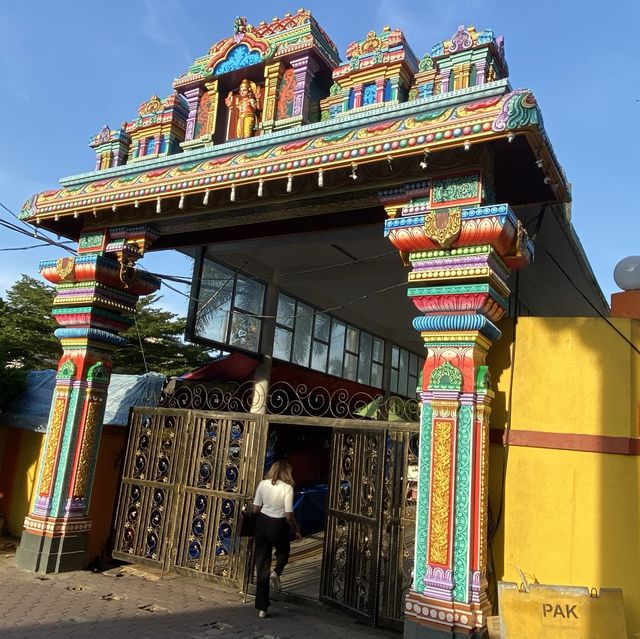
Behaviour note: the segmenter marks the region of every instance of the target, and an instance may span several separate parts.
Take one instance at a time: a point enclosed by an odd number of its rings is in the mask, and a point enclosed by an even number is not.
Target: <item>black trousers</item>
[[[269,593],[269,582],[271,571],[271,561],[274,547],[276,555],[275,571],[280,577],[289,559],[290,549],[290,537],[291,529],[285,518],[272,518],[260,513],[257,518],[256,524],[255,543],[256,589],[255,609],[266,611],[270,604]]]

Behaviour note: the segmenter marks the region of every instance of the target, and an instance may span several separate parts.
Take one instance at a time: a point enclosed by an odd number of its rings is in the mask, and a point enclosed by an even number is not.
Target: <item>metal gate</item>
[[[410,586],[415,528],[415,500],[417,485],[418,424],[384,422],[158,408],[135,408],[130,415],[130,433],[118,505],[113,556],[118,559],[146,564],[162,569],[198,575],[246,588],[250,569],[247,541],[234,535],[242,503],[252,497],[262,473],[269,421],[332,427],[332,452],[320,593],[321,600],[353,613],[373,625],[401,625],[405,592]]]
[[[241,586],[246,579],[247,543],[234,534],[242,503],[253,496],[259,464],[255,461],[263,458],[266,438],[265,416],[240,413],[219,413],[188,410],[135,408],[130,415],[130,434],[118,507],[113,557],[119,559],[149,564],[161,569],[195,573]]]
[[[394,426],[394,430],[390,430],[383,428],[363,429],[359,428],[334,430],[332,441],[332,460],[324,547],[320,597],[322,601],[347,610],[373,625],[400,627],[403,615],[404,596],[410,585],[415,528],[415,493],[417,485],[417,462],[418,440],[417,425]]]

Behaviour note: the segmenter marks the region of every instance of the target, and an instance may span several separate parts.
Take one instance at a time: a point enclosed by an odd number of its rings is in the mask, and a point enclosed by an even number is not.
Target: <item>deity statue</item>
[[[245,78],[241,83],[237,95],[230,91],[224,102],[230,111],[235,108],[236,112],[236,138],[248,138],[254,136],[260,109],[260,89],[254,82],[250,81]]]

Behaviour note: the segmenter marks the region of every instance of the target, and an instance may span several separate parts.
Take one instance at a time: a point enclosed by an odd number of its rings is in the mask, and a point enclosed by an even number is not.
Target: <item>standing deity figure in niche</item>
[[[230,91],[225,100],[225,103],[233,117],[235,109],[236,125],[236,138],[248,138],[254,136],[258,121],[258,117],[260,109],[260,89],[254,82],[250,81],[245,78],[241,83],[237,95]]]

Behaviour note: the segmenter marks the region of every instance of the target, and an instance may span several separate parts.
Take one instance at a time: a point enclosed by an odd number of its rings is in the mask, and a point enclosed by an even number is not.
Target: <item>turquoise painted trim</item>
[[[413,587],[414,591],[423,593],[425,589],[425,578],[427,565],[428,549],[430,479],[432,462],[431,458],[432,436],[432,408],[430,404],[423,404],[420,434],[418,494],[417,499],[414,568],[414,582]]]
[[[415,329],[419,331],[435,332],[460,331],[479,331],[494,342],[501,338],[501,332],[492,322],[482,315],[476,314],[471,315],[433,315],[421,316],[414,318],[412,324]]]
[[[73,464],[73,450],[70,443],[76,440],[80,417],[77,413],[83,403],[79,403],[80,395],[84,395],[79,388],[71,388],[67,413],[64,425],[63,438],[57,457],[57,464],[53,487],[50,495],[49,514],[54,517],[62,517],[64,506],[63,494],[66,496]]]
[[[94,341],[107,343],[118,346],[126,344],[126,339],[118,335],[116,335],[100,329],[86,328],[61,328],[54,331],[54,335],[59,339],[85,338]]]
[[[469,580],[470,572],[470,525],[471,519],[472,427],[473,407],[469,405],[460,405],[458,412],[456,475],[454,517],[453,580],[454,584],[453,593],[454,602],[468,603],[470,596]]]
[[[92,171],[60,179],[61,185],[69,188],[97,180],[110,179],[117,176],[134,175],[145,172],[152,168],[170,167],[242,152],[262,151],[282,143],[340,132],[345,133],[351,130],[396,118],[400,119],[425,113],[425,109],[440,109],[461,106],[469,102],[504,95],[512,90],[507,78],[493,82],[434,96],[426,97],[398,104],[384,102],[380,107],[368,109],[362,113],[349,111],[332,119],[280,131],[276,131],[248,139],[230,141],[202,149],[191,149],[167,157],[136,161],[134,165],[125,165],[98,171]]]

